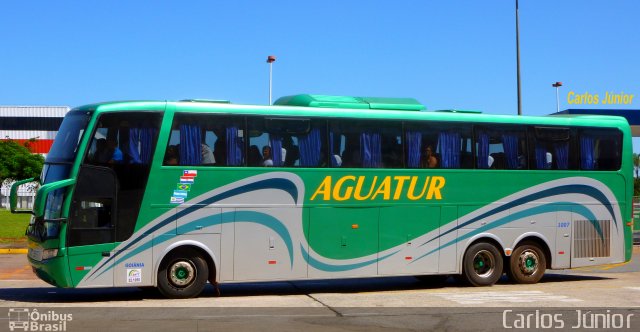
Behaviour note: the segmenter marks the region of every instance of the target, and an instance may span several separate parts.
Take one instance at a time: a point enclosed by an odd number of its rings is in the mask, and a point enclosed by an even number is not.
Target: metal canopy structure
[[[626,118],[631,127],[633,137],[640,137],[640,109],[567,109],[558,113],[554,113],[551,115],[561,115],[565,114],[570,115],[603,115],[618,116]]]

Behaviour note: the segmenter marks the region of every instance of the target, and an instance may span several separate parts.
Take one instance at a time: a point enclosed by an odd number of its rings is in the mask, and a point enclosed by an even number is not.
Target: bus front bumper
[[[29,257],[29,261],[36,276],[42,280],[56,287],[67,288],[73,287],[70,278],[66,256],[60,256],[40,261],[35,260]]]

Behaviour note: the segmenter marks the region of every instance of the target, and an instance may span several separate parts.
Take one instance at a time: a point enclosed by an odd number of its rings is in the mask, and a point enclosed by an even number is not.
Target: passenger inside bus
[[[227,151],[226,134],[224,129],[220,128],[216,128],[212,130],[216,137],[215,142],[213,146],[214,148],[213,153],[214,163],[219,166],[223,166],[226,165],[227,157]]]
[[[201,162],[202,165],[214,165],[216,162],[216,160],[213,153],[207,144],[203,143],[201,145],[201,153],[202,157]]]
[[[273,166],[273,162],[271,154],[271,147],[267,145],[263,147],[262,154],[262,166],[268,167],[272,167]]]
[[[249,149],[248,160],[248,165],[251,166],[260,166],[263,158],[257,145],[251,145]]]
[[[432,145],[429,144],[425,146],[425,148],[424,153],[422,157],[422,161],[421,164],[422,168],[434,168],[438,167],[438,161],[434,152],[433,153],[433,149]]]
[[[179,160],[178,149],[175,145],[169,145],[165,154],[164,163],[166,165],[177,165],[179,164]]]
[[[122,151],[119,149],[117,140],[114,138],[112,138],[107,140],[107,144],[108,150],[112,152],[112,155],[110,161],[109,159],[109,163],[114,163],[118,164],[122,163],[124,158],[123,155]]]
[[[292,137],[288,135],[283,138],[282,145],[283,153],[284,167],[291,167],[295,166],[296,161],[300,158],[300,151],[298,146],[294,144]]]
[[[110,160],[112,153],[109,152],[107,147],[107,143],[105,138],[100,138],[96,140],[96,150],[93,158],[94,162],[101,163],[106,163]]]

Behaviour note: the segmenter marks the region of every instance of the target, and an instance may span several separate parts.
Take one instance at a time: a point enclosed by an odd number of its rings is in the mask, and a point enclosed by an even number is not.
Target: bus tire
[[[478,242],[469,247],[465,253],[463,260],[462,278],[463,276],[465,281],[474,286],[490,286],[496,283],[501,277],[503,273],[503,259],[501,253],[493,244],[485,242]]]
[[[201,293],[205,286],[209,275],[208,268],[206,261],[199,253],[191,249],[187,249],[172,252],[163,259],[158,274],[158,288],[161,294],[168,298],[192,298],[197,296]]]
[[[538,282],[544,274],[546,269],[546,257],[543,250],[536,244],[531,242],[525,242],[517,247],[513,252],[509,259],[509,269],[507,270],[507,274],[512,281],[522,284],[533,284]]]

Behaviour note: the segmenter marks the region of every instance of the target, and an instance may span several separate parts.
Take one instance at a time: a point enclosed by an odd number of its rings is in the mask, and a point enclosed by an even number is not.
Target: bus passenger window
[[[581,130],[579,142],[580,152],[580,167],[584,170],[620,170],[622,150],[622,135],[620,131],[616,129],[585,129]]]
[[[531,138],[532,160],[532,169],[545,170],[553,169],[557,170],[577,169],[576,155],[573,151],[574,147],[573,141],[575,136],[571,129],[559,127],[533,127]]]
[[[349,120],[335,120],[330,123],[329,151],[331,167],[368,168],[403,168],[403,155],[402,126],[400,122],[386,122],[370,120],[363,121]]]
[[[253,117],[248,119],[249,145],[248,166],[285,167],[323,167],[326,163],[326,153],[323,153],[325,144],[326,132],[326,121],[322,121],[294,118],[273,118]]]
[[[471,132],[471,126],[444,122],[440,123],[436,122],[432,122],[428,124],[422,123],[407,123],[405,131],[405,160],[407,168],[447,168],[451,169],[464,168],[473,168],[473,162]]]
[[[475,130],[476,164],[476,168],[481,169],[526,169],[525,151],[526,145],[526,134],[525,127],[507,126],[494,126],[488,127],[480,126],[476,126]]]
[[[240,117],[232,117],[220,115],[186,114],[176,114],[174,121],[168,147],[165,153],[163,165],[168,166],[172,165],[193,166],[242,166],[244,162],[244,119]]]

